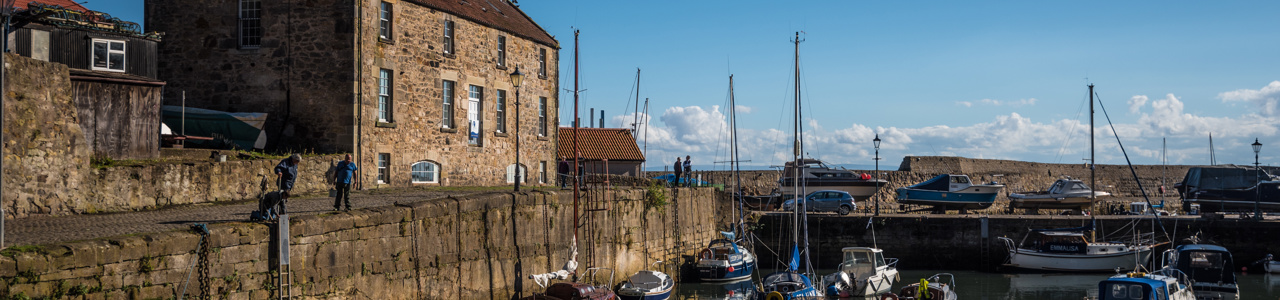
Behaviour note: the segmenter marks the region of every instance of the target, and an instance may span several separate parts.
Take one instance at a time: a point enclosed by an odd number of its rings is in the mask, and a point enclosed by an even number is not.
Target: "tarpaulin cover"
[[[212,110],[187,107],[185,111],[185,127],[183,110],[181,106],[164,105],[162,109],[162,120],[174,133],[193,136],[212,137],[211,141],[190,140],[186,141],[187,145],[200,146],[212,148],[222,148],[261,149],[265,147],[266,141],[266,136],[263,130],[268,114],[264,113],[234,113]]]
[[[950,175],[946,174],[942,174],[944,175],[939,175],[927,181],[910,186],[910,188],[916,189],[925,190],[948,191],[950,187]]]
[[[1267,180],[1270,176],[1265,173],[1253,169],[1236,167],[1214,167],[1210,168],[1198,167],[1194,167],[1189,169],[1183,183],[1189,190],[1198,189],[1247,189],[1256,186],[1258,182]]]

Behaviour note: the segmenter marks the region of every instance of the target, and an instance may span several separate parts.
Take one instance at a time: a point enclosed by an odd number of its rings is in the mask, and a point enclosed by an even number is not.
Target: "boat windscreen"
[[[948,191],[950,183],[950,175],[946,174],[942,174],[935,177],[926,181],[910,186],[910,188],[925,190]]]
[[[1232,284],[1236,282],[1233,271],[1234,267],[1230,255],[1221,252],[1207,251],[1181,251],[1177,264],[1177,268],[1187,275],[1193,280],[1197,282],[1221,282],[1227,284]]]
[[[1146,296],[1152,291],[1152,287],[1146,284],[1125,281],[1117,282],[1104,281],[1100,283],[1099,300],[1143,300],[1150,299]]]

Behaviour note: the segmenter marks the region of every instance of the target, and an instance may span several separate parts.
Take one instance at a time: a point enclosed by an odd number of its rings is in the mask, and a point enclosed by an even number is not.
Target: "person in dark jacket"
[[[682,177],[683,164],[681,162],[681,158],[678,156],[673,167],[675,176],[672,183],[672,187],[676,187],[680,186],[680,181]]]
[[[345,199],[345,210],[351,210],[350,195],[351,180],[358,167],[352,160],[351,154],[346,154],[344,160],[335,165],[335,179],[334,184],[336,192],[335,201],[333,205],[334,211],[338,211]]]
[[[282,197],[279,206],[278,214],[284,214],[285,210],[284,205],[290,195],[289,193],[294,186],[298,173],[298,165],[302,159],[299,154],[294,154],[284,160],[283,160],[275,167],[274,171],[277,175],[277,181],[279,190]]]
[[[563,188],[567,187],[567,181],[568,175],[570,171],[570,166],[565,157],[561,157],[559,162],[557,171],[559,180],[559,187]]]

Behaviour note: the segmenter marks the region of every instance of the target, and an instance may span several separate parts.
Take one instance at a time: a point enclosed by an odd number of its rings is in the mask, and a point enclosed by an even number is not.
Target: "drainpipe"
[[[362,1],[353,1],[355,13],[353,21],[355,29],[354,37],[356,48],[354,52],[354,69],[356,82],[352,85],[355,90],[353,102],[355,113],[353,120],[355,123],[354,130],[355,148],[355,161],[358,165],[363,163],[362,141],[363,107],[361,104],[363,87],[363,77],[362,68],[363,58],[362,35],[363,28],[362,15]],[[357,190],[363,190],[363,179],[359,171],[355,173]]]

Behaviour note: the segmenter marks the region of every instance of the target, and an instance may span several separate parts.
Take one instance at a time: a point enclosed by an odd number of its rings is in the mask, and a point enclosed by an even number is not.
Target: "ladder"
[[[278,289],[277,293],[278,295],[278,299],[282,300],[291,299],[292,295],[291,282],[293,281],[291,269],[290,265],[286,264],[279,267],[276,273],[276,281]]]
[[[277,220],[275,227],[276,231],[275,238],[277,265],[274,279],[277,289],[277,299],[284,300],[292,298],[292,290],[291,286],[293,281],[291,269],[289,252],[290,248],[289,218],[288,214],[281,214]]]

